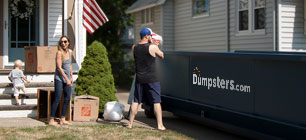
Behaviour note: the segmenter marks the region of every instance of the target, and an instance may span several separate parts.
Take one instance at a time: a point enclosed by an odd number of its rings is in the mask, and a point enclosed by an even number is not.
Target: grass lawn
[[[193,139],[182,134],[169,130],[164,131],[152,130],[144,128],[136,127],[132,129],[128,129],[123,127],[119,125],[107,124],[99,124],[95,125],[91,125],[83,126],[78,125],[55,127],[47,126],[27,128],[0,128],[0,140],[31,140],[35,139],[48,140],[56,140],[60,139],[69,140],[93,140],[97,139],[114,140],[188,140]]]

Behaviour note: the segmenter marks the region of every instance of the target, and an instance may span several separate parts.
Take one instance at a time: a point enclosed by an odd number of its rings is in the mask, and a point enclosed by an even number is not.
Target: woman
[[[71,57],[72,57],[72,52],[69,48],[70,44],[70,39],[66,36],[62,36],[59,41],[58,44],[58,50],[56,54],[56,68],[54,80],[55,94],[55,99],[51,107],[51,112],[49,124],[54,126],[59,125],[54,120],[55,114],[62,96],[62,92],[64,91],[64,101],[62,109],[62,112],[60,120],[60,124],[63,125],[68,125],[72,124],[65,120],[66,113],[68,109],[68,105],[70,101],[71,95],[71,88],[73,81]]]

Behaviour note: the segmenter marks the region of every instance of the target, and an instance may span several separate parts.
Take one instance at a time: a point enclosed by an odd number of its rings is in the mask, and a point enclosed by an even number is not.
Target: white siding
[[[62,36],[62,0],[48,0],[48,36],[48,46],[56,46],[60,37]]]
[[[230,24],[229,31],[230,29],[230,51],[239,50],[252,50],[269,51],[273,51],[274,48],[273,43],[273,20],[274,0],[266,0],[266,24],[265,33],[261,34],[251,34],[253,33],[246,35],[238,35],[237,30],[238,25],[237,18],[238,14],[236,13],[237,7],[237,1],[231,0],[230,1],[230,6],[229,10],[230,20],[229,24]]]
[[[209,16],[194,18],[192,15],[192,0],[174,0],[174,28],[175,50],[178,51],[227,51],[226,42],[226,9],[227,3],[223,0],[210,0],[210,9]]]
[[[163,50],[174,50],[174,0],[166,0],[165,4],[162,7],[162,27],[163,45]]]
[[[279,50],[282,51],[306,51],[306,36],[304,33],[304,1],[302,0],[281,0],[279,7],[280,12],[279,15],[279,24],[280,22],[279,31]]]

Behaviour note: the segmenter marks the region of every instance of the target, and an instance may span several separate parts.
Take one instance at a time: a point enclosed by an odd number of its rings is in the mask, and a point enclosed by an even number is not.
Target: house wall
[[[62,0],[48,0],[48,31],[47,29],[48,35],[48,46],[56,46],[60,37],[62,36]]]
[[[227,4],[222,0],[210,0],[210,9],[209,16],[193,17],[192,12],[192,0],[174,0],[174,28],[175,50],[178,51],[227,51],[226,42],[226,8]]]
[[[4,29],[3,22],[3,0],[0,0],[0,69],[3,69],[3,27]]]
[[[302,0],[281,0],[280,2],[279,9],[280,13],[279,20],[280,25],[279,28],[279,50],[282,51],[306,51],[306,36],[304,33],[304,1]]]
[[[273,43],[273,17],[273,13],[275,2],[275,0],[266,0],[266,26],[265,33],[261,34],[257,34],[239,35],[237,32],[237,24],[238,26],[237,19],[238,14],[237,11],[237,1],[230,0],[229,11],[229,15],[230,22],[229,20],[230,39],[229,43],[230,49],[229,48],[230,51],[239,50],[252,50],[269,51],[273,51],[274,48]]]
[[[141,11],[137,12],[134,13],[134,31],[135,37],[134,35],[135,39],[134,38],[135,42],[134,42],[135,44],[140,41],[140,37],[139,33],[141,29],[145,27],[150,28],[156,33],[161,35],[162,33],[161,28],[162,30],[161,25],[162,20],[161,15],[161,6],[158,6],[154,7],[154,17],[153,24],[144,24],[146,25],[141,24]]]
[[[174,15],[174,0],[166,0],[166,1],[162,7],[162,26],[161,33],[162,31],[163,41],[162,50],[174,50]]]

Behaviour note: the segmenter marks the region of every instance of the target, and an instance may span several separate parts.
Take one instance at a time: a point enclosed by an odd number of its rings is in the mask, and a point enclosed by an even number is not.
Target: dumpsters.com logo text
[[[220,78],[219,76],[212,78],[214,77],[201,77],[201,72],[198,67],[195,67],[193,71],[193,76],[192,80],[194,86],[195,85],[207,87],[208,91],[209,90],[212,88],[216,88],[221,89],[234,91],[241,92],[250,93],[251,91],[251,87],[248,85],[246,85],[236,84],[234,80]]]

